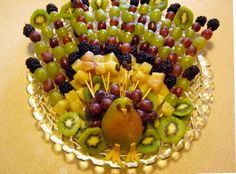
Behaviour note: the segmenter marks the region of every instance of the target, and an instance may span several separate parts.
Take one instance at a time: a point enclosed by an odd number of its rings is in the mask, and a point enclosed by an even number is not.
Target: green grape
[[[114,6],[110,8],[109,14],[110,18],[115,17],[119,17],[120,15],[120,11],[119,7],[115,6]]]
[[[85,18],[87,22],[94,22],[94,14],[92,12],[86,11],[84,15]]]
[[[118,34],[118,40],[121,42],[125,42],[123,40],[125,32],[126,31],[121,30]]]
[[[176,86],[176,87],[180,87],[181,88],[185,91],[187,91],[191,83],[189,80],[185,78],[182,78],[178,80]]]
[[[46,26],[42,28],[41,32],[44,37],[44,38],[49,39],[53,37],[53,33],[52,29],[48,26]]]
[[[102,21],[106,21],[107,17],[105,12],[103,11],[105,10],[100,9],[98,10],[96,10],[95,13],[95,17],[98,22]]]
[[[133,34],[132,34],[129,32],[124,32],[124,34],[122,36],[122,42],[129,43],[131,43],[133,38]]]
[[[166,100],[170,105],[174,107],[178,104],[179,100],[177,96],[175,94],[171,93],[165,98],[165,102]]]
[[[39,55],[40,55],[45,52],[49,50],[48,49],[47,45],[43,42],[42,41],[40,42],[36,42],[34,45],[34,49],[36,54]]]
[[[134,22],[135,18],[135,14],[131,12],[128,11],[124,11],[122,14],[122,21],[127,23],[130,22]]]
[[[185,32],[185,37],[190,38],[194,38],[196,33],[195,32],[195,31],[191,29],[189,29],[185,30],[184,34]]]
[[[37,68],[34,73],[34,76],[37,81],[42,83],[43,82],[48,79],[48,75],[46,70],[44,69],[46,68],[41,67],[39,68]]]
[[[167,46],[166,46],[159,48],[159,57],[163,59],[166,59],[171,52],[171,48]]]
[[[197,37],[193,39],[192,45],[198,49],[199,50],[203,49],[206,45],[207,44],[207,40],[204,38],[200,36],[201,37]]]
[[[54,23],[56,20],[60,19],[60,17],[58,13],[54,11],[53,11],[49,14],[51,21],[52,22]]]
[[[173,38],[173,39],[178,40],[182,37],[182,29],[179,27],[174,27],[170,34]]]
[[[49,98],[48,98],[51,105],[54,106],[60,101],[64,99],[64,96],[60,93],[57,91],[51,91],[49,94]]]
[[[88,30],[88,35],[87,36],[89,41],[95,39],[96,39],[96,33],[92,30]]]
[[[85,23],[81,22],[77,22],[74,26],[74,29],[77,35],[83,34],[87,34],[87,27]]]
[[[69,42],[65,44],[64,49],[67,55],[68,54],[72,53],[78,50],[76,44],[73,43],[73,42]]]
[[[147,4],[143,4],[142,6],[141,4],[138,10],[138,12],[142,15],[146,15],[149,11],[149,6]]]
[[[116,26],[109,26],[107,30],[109,35],[112,36],[117,36],[119,30],[118,29]]]
[[[76,8],[73,13],[74,17],[80,16],[84,16],[85,14],[85,12],[80,8]]]
[[[136,23],[138,24],[135,24],[135,27],[134,34],[140,35],[143,34],[144,30],[144,25],[140,23]]]
[[[188,55],[187,56],[183,56],[180,60],[180,62],[179,62],[181,66],[183,69],[187,69],[188,68],[194,64],[194,58],[192,56]]]
[[[155,36],[154,39],[152,39],[150,43],[152,46],[156,46],[158,48],[165,46],[164,45],[165,40],[163,36],[159,35],[157,36]]]
[[[180,45],[176,45],[175,44],[174,51],[178,56],[182,56],[185,52],[185,47],[181,44]]]
[[[160,21],[162,16],[162,12],[158,9],[154,9],[156,10],[151,11],[150,16],[150,21],[156,22],[156,23]]]
[[[165,20],[162,20],[162,24],[161,25],[162,27],[165,26],[168,28],[170,28],[172,24],[171,20],[167,19],[163,19]]]
[[[155,38],[155,35],[153,31],[149,30],[148,30],[144,32],[143,36],[145,41],[150,42]]]
[[[72,28],[75,28],[75,26],[77,22],[76,18],[73,17],[72,19],[71,17],[70,24]]]
[[[59,70],[59,69],[58,65],[54,62],[50,62],[46,65],[47,75],[48,73],[49,78],[54,79],[55,75],[58,74]]]
[[[58,46],[54,48],[53,47],[52,52],[53,56],[55,57],[57,61],[61,61],[59,60],[66,55],[64,48],[60,46]]]
[[[106,30],[102,29],[101,31],[100,29],[97,33],[97,37],[100,42],[105,42],[108,38],[108,32]]]
[[[64,36],[68,35],[68,30],[64,27],[62,27],[56,30],[57,35],[59,38],[63,38]]]

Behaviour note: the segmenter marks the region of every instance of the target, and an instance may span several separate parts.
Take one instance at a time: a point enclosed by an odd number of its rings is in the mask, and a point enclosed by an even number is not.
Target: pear
[[[122,149],[127,150],[130,146],[133,142],[134,143],[138,144],[142,136],[142,132],[143,128],[142,121],[140,117],[134,108],[132,102],[129,98],[125,97],[121,97],[121,98],[116,99],[110,106],[104,115],[103,119],[102,120],[102,132],[104,137],[106,141],[109,146],[114,146],[115,144],[119,144],[121,148]]]

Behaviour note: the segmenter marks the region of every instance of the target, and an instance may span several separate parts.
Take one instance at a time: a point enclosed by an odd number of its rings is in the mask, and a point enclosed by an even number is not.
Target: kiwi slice
[[[194,109],[194,108],[191,101],[189,99],[185,98],[185,99],[180,100],[174,112],[172,113],[175,115],[181,117],[186,116],[190,114],[191,114],[191,113]]]
[[[153,153],[157,151],[159,149],[160,145],[160,137],[156,131],[152,128],[148,128],[145,133],[144,133],[140,142],[138,146],[137,145],[137,150],[142,153],[148,154],[149,153]]]
[[[186,131],[186,127],[185,122],[175,117],[171,116],[172,117],[168,117],[162,120],[161,120],[160,124],[158,128],[160,136],[163,142],[168,143],[176,143],[182,138]]]
[[[181,27],[180,28],[185,30],[186,29],[187,29],[192,25],[193,21],[193,15],[192,11],[188,8],[184,6],[181,6],[177,12],[175,16],[174,21],[177,27]]]
[[[150,0],[149,3],[150,7],[152,10],[157,8],[162,11],[165,10],[168,4],[168,0]]]
[[[83,150],[86,152],[87,152],[92,155],[98,154],[98,153],[102,152],[106,148],[106,144],[104,138],[103,138],[101,129],[99,127],[96,127],[92,128],[88,128],[81,134],[80,135],[78,142]]]
[[[77,113],[73,112],[67,112],[63,114],[59,117],[57,124],[57,125],[59,132],[66,136],[70,137],[71,136],[75,135],[78,130],[79,129],[81,125],[81,121]]]
[[[91,0],[90,5],[91,3],[92,8],[95,10],[97,10],[101,8],[101,9],[106,10],[107,7],[109,2],[108,0]]]
[[[66,3],[61,7],[59,15],[61,18],[70,20],[73,16],[73,14],[74,8],[73,10],[72,5],[71,1],[70,1]]]
[[[30,24],[34,27],[40,29],[41,29],[45,26],[48,26],[50,23],[50,17],[46,11],[47,10],[42,9],[38,9],[34,11],[30,19]]]

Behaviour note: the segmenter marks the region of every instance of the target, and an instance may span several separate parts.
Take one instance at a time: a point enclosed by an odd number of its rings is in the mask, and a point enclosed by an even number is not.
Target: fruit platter
[[[195,17],[192,10],[178,3],[168,4],[168,0],[132,0],[128,1],[120,0],[72,0],[65,3],[60,9],[53,3],[47,4],[45,9],[37,9],[33,12],[29,22],[24,25],[23,34],[32,41],[34,52],[26,59],[25,64],[29,71],[27,75],[28,80],[27,91],[30,95],[29,102],[39,126],[52,142],[63,149],[66,154],[74,154],[78,160],[90,161],[95,165],[101,166],[108,165],[113,168],[129,167],[129,168],[156,163],[161,167],[166,165],[168,160],[179,158],[181,153],[190,149],[191,141],[198,138],[208,118],[213,100],[212,92],[214,89],[212,72],[206,56],[209,40],[220,25],[217,19],[208,19],[204,16]]]

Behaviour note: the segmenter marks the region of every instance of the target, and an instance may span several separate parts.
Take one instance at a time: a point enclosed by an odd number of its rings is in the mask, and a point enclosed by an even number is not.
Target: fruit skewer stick
[[[92,76],[91,78],[91,73],[89,71],[88,76],[89,74],[89,79],[91,90],[94,91],[93,87]]]
[[[107,86],[107,90],[105,91],[109,92],[110,80],[110,71],[108,71],[107,83],[106,88]]]
[[[108,92],[107,89],[105,81],[104,75],[101,75],[104,87],[106,92]]]
[[[151,91],[152,89],[152,88],[149,88],[147,92],[146,92],[142,98],[143,101]]]
[[[132,89],[135,90],[137,87],[140,81],[138,79],[137,81],[134,85]]]
[[[89,81],[85,81],[86,84],[93,98],[95,97],[95,95],[88,82]]]

